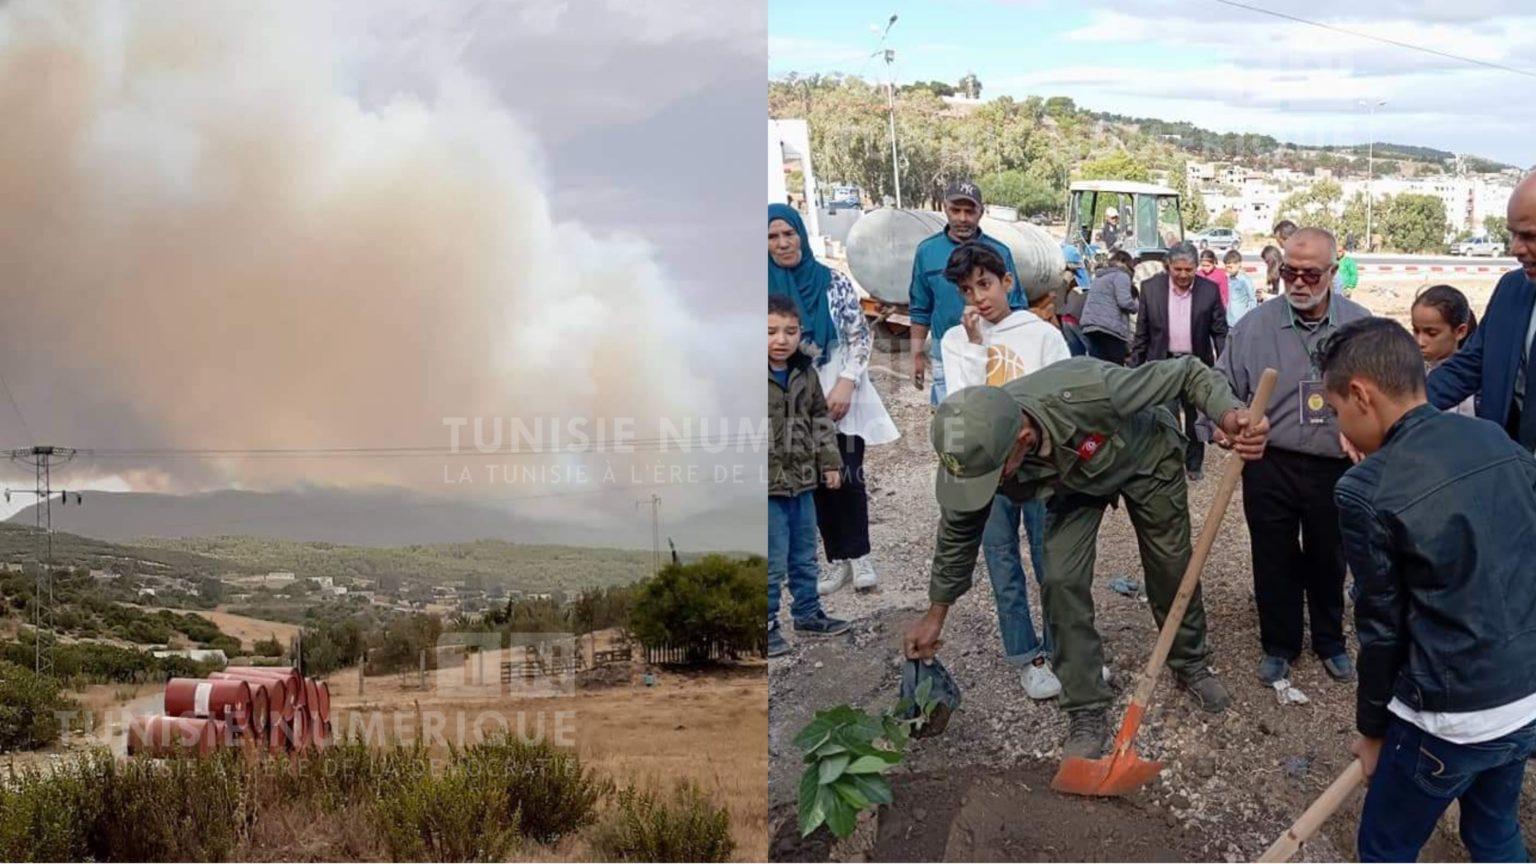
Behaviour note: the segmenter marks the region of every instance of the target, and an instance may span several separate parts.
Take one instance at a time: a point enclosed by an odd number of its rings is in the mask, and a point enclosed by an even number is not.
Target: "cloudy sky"
[[[1475,154],[1522,166],[1532,165],[1531,131],[1536,128],[1536,101],[1528,98],[1536,68],[1536,6],[1525,0],[1371,0],[1334,4],[1297,4],[1266,0],[1243,0],[1243,5],[1282,11],[1361,33],[1523,70],[1526,74],[1489,68],[1281,19],[1210,0],[1142,0],[1131,4],[1090,0],[1024,0],[962,3],[865,0],[834,4],[796,0],[770,0],[769,75],[837,71],[884,79],[884,65],[868,58],[879,42],[870,25],[900,13],[888,39],[897,52],[896,80],[956,80],[973,70],[983,84],[983,96],[1067,95],[1085,107],[1129,115],[1191,121],[1218,131],[1253,131],[1304,144],[1350,144],[1375,139]],[[1372,120],[1357,103],[1387,101]]]
[[[0,287],[8,298],[0,323],[0,369],[20,411],[0,401],[0,438],[13,447],[43,442],[106,450],[449,446],[445,417],[522,418],[549,426],[634,422],[634,438],[655,437],[659,424],[762,417],[759,355],[740,348],[761,341],[761,160],[766,13],[758,6],[612,0],[175,2],[9,0],[0,6]],[[77,460],[60,479],[76,488],[171,492],[396,486],[505,501],[549,488],[443,484],[444,459],[301,459],[139,454]],[[538,500],[533,516],[602,525],[649,543],[649,525],[635,517],[632,489],[611,495]],[[757,522],[741,534],[761,545],[761,489],[690,483],[663,493],[674,519],[719,509],[721,496],[754,501]],[[31,478],[12,468],[3,482],[25,488]],[[762,463],[761,454],[711,460]],[[542,463],[569,471],[576,459]]]

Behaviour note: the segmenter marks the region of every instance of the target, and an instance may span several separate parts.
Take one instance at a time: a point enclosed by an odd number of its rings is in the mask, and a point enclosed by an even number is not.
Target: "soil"
[[[1066,719],[1053,702],[1034,703],[1024,695],[1016,670],[1005,663],[984,562],[978,561],[973,589],[950,610],[940,656],[963,690],[965,703],[942,736],[912,742],[904,765],[891,777],[896,803],[881,810],[873,860],[1156,860],[1250,860],[1262,852],[1351,761],[1355,687],[1328,679],[1316,655],[1303,655],[1292,669],[1291,680],[1311,701],[1283,706],[1254,673],[1261,658],[1251,576],[1251,554],[1238,487],[1202,576],[1214,670],[1233,692],[1233,705],[1222,715],[1205,714],[1163,677],[1136,742],[1140,753],[1166,764],[1160,778],[1124,802],[1063,797],[1047,788],[1066,730]],[[901,631],[927,607],[927,583],[939,513],[931,488],[934,461],[928,442],[929,406],[909,380],[910,360],[879,339],[870,373],[904,438],[866,452],[872,547],[881,587],[870,593],[843,590],[822,600],[828,614],[852,620],[851,631],[830,639],[806,639],[787,632],[794,649],[770,664],[769,785],[773,837],[793,837],[793,800],[802,762],[791,740],[817,710],[844,703],[876,712],[895,703],[899,680]],[[1110,510],[1101,529],[1095,575],[1096,617],[1118,698],[1110,716],[1118,722],[1157,636],[1145,598],[1120,595],[1107,586],[1116,575],[1143,582],[1133,531],[1123,510]],[[1354,836],[1363,794],[1357,791],[1298,856],[1300,860],[1349,860],[1355,857]],[[1209,447],[1203,480],[1191,485],[1190,508],[1197,537],[1228,454]],[[1444,821],[1421,855],[1424,860],[1465,861],[1466,850]],[[1536,796],[1526,794],[1521,807],[1529,844],[1536,843]],[[1392,315],[1396,300],[1362,288],[1355,298]],[[1353,609],[1345,613],[1347,637],[1354,646]],[[1038,590],[1030,591],[1038,628]],[[1527,793],[1536,787],[1528,772]]]

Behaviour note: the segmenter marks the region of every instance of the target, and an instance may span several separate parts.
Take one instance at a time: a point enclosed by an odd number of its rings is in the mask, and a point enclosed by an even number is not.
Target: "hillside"
[[[1340,176],[1364,176],[1367,170],[1366,144],[1306,148],[1265,135],[1215,132],[1192,124],[1086,110],[1067,97],[994,98],[982,102],[946,100],[928,84],[904,86],[895,101],[901,150],[901,193],[908,206],[935,206],[944,183],[966,176],[977,181],[990,202],[1012,205],[1027,214],[1061,214],[1069,182],[1075,178],[1149,179],[1156,172],[1165,172],[1168,182],[1183,192],[1186,166],[1191,161],[1236,163],[1255,169],[1329,170]],[[886,94],[883,88],[849,75],[789,75],[769,83],[769,117],[807,120],[816,173],[824,181],[861,185],[872,202],[893,194]],[[1377,143],[1374,152],[1377,176],[1436,174],[1455,168],[1455,154],[1418,146]],[[1512,167],[1470,155],[1459,166],[1470,171],[1492,172]],[[1187,227],[1203,228],[1204,214],[1196,199],[1184,214]]]
[[[599,519],[572,521],[520,516],[492,504],[395,488],[367,489],[303,488],[289,491],[263,492],[229,490],[189,495],[93,492],[87,495],[84,506],[53,507],[54,529],[124,543],[143,537],[213,537],[232,534],[375,547],[431,543],[462,543],[488,539],[517,543],[553,543],[585,547],[650,547],[650,524],[643,514],[628,516],[618,529]],[[726,552],[745,548],[762,552],[765,539],[762,500],[737,488],[721,486],[722,500],[711,510],[689,516],[664,516],[664,533],[675,538],[680,548]],[[10,524],[32,525],[35,509],[29,506],[11,517]]]
[[[402,586],[431,586],[470,582],[488,588],[496,585],[525,592],[568,590],[630,583],[650,575],[652,563],[651,551],[545,545],[524,545],[495,540],[379,548],[241,536],[207,538],[145,539],[140,542],[148,548],[218,559],[235,568],[254,572],[287,571],[306,577],[331,577],[339,582],[365,578],[386,587],[393,583]]]
[[[52,542],[53,561],[59,567],[141,572],[175,578],[191,579],[196,577],[234,575],[244,571],[229,562],[188,551],[171,548],[157,548],[113,542],[56,530]],[[13,522],[0,522],[0,562],[24,563],[41,560],[42,536],[29,524]]]

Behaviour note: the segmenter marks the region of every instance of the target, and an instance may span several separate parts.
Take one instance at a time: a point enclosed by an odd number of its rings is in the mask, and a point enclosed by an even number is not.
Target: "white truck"
[[[1456,243],[1451,248],[1451,254],[1470,257],[1501,257],[1504,253],[1504,245],[1486,236],[1482,236]]]

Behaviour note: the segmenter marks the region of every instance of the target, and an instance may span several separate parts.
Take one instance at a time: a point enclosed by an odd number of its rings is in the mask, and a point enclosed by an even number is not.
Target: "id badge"
[[[1318,380],[1304,380],[1299,382],[1298,389],[1300,424],[1304,426],[1321,425],[1327,424],[1331,417],[1324,395],[1324,384]]]

